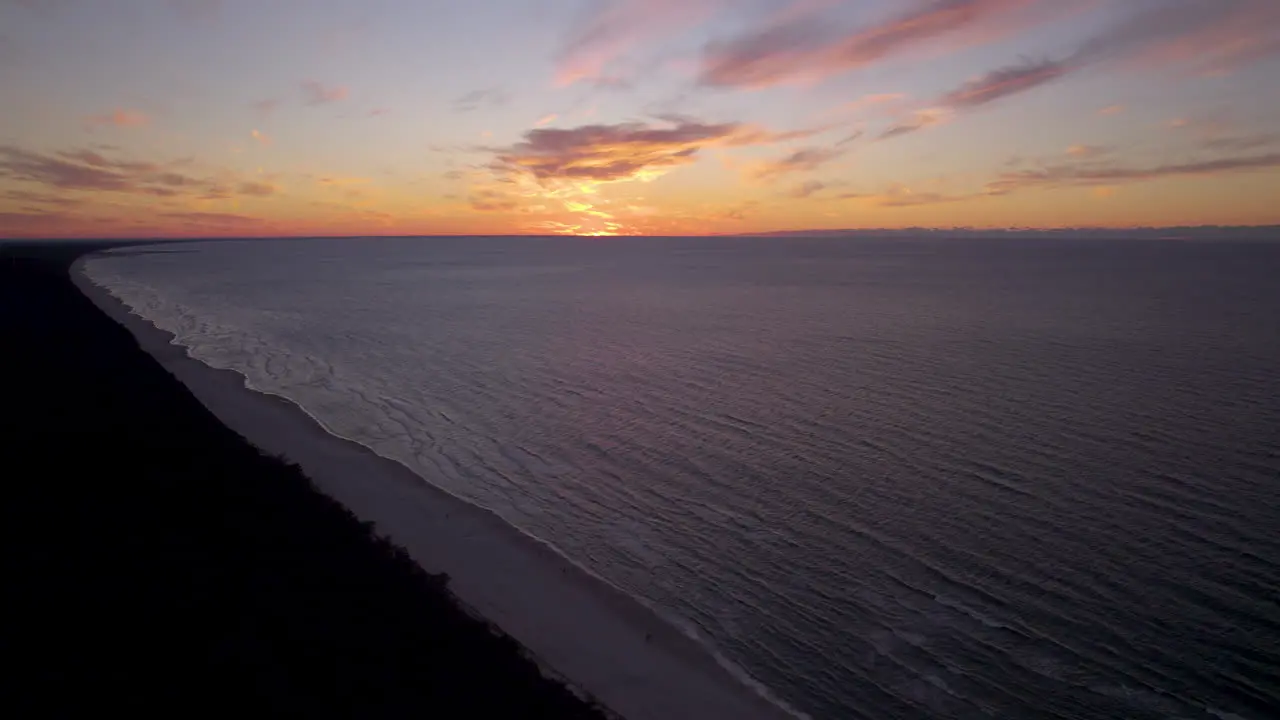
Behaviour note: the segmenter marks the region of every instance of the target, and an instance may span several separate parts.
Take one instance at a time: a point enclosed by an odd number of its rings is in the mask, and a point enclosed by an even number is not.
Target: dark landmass
[[[514,640],[464,610],[446,588],[446,578],[429,575],[336,502],[316,491],[295,466],[265,455],[215,419],[191,394],[73,286],[66,270],[76,257],[102,243],[31,243],[0,246],[0,398],[0,477],[4,477],[3,526],[6,536],[2,582],[5,605],[0,705],[9,717],[74,716],[120,711],[181,716],[223,711],[274,716],[601,718],[607,713],[541,673]]]
[[[837,229],[802,229],[735,235],[739,237],[803,237],[889,239],[989,239],[1154,240],[1189,240],[1271,241],[1280,240],[1280,226],[1190,226],[1184,227],[1082,228],[1058,228],[1048,229],[1026,228],[965,228]]]

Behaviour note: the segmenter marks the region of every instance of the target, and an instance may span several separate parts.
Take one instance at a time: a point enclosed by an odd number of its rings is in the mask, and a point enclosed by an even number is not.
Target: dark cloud
[[[273,195],[276,191],[276,187],[268,183],[250,181],[240,183],[237,188],[238,194],[242,195],[258,197],[265,197]]]
[[[45,154],[13,146],[0,146],[0,176],[64,191],[113,192],[163,197],[191,195],[205,199],[220,199],[232,196],[232,192],[219,182],[206,178],[199,178],[177,172],[172,168],[184,165],[184,161],[157,163],[119,159],[94,150],[78,149]],[[262,196],[274,191],[270,186],[244,181],[238,188],[242,194]]]
[[[91,161],[101,158],[96,156],[89,158],[71,158],[46,155],[11,146],[0,146],[0,175],[23,181],[33,182],[61,189],[112,191],[129,191],[135,188],[139,179],[132,173],[123,168],[113,167],[104,161],[101,165]]]
[[[56,205],[62,207],[71,207],[79,205],[84,202],[77,198],[72,198],[49,194],[32,192],[24,190],[10,190],[3,193],[0,197],[12,200],[39,204]]]
[[[876,24],[847,32],[835,32],[830,18],[811,15],[763,28],[733,40],[709,45],[705,51],[699,80],[703,85],[717,87],[764,87],[798,79],[817,79],[867,66],[920,48],[945,37],[973,41],[978,36],[993,33],[992,22],[1008,19],[1031,4],[1025,0],[928,0],[912,2],[909,10]]]
[[[923,129],[944,123],[950,116],[950,112],[937,109],[918,111],[909,118],[898,122],[884,131],[878,136],[878,140],[885,140],[913,133]]]
[[[998,69],[966,83],[943,96],[938,104],[955,109],[964,109],[984,105],[1000,99],[1025,92],[1058,79],[1067,74],[1071,68],[1061,62],[1045,60],[1037,62],[1029,62]]]
[[[659,173],[672,167],[692,163],[700,149],[717,144],[729,144],[746,131],[745,126],[736,123],[710,124],[689,121],[666,127],[656,127],[640,123],[625,123],[613,125],[590,125],[569,129],[540,128],[527,132],[523,142],[499,151],[493,168],[500,171],[527,174],[538,180],[586,180],[604,182],[630,179],[648,172]]]
[[[864,131],[859,130],[843,138],[835,144],[835,147],[841,147],[854,142],[858,140],[864,136]]]
[[[811,147],[798,150],[776,160],[768,162],[758,167],[751,173],[754,178],[760,180],[772,180],[788,174],[813,171],[825,164],[840,157],[844,151],[834,148]]]
[[[1215,175],[1273,169],[1280,167],[1280,153],[1240,156],[1138,167],[1089,163],[1071,163],[1047,166],[1036,169],[1005,173],[987,186],[989,191],[1006,193],[1028,188],[1121,184],[1170,178]]]
[[[1139,57],[1166,64],[1194,64],[1204,71],[1226,71],[1244,64],[1280,54],[1280,3],[1272,0],[1138,0],[1128,5],[1136,10],[1120,22],[1084,43],[1077,52],[1075,59],[1082,62],[1113,61]]]

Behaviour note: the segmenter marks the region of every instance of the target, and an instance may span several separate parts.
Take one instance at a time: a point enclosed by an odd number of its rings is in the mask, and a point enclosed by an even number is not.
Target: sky
[[[832,228],[1030,228],[1280,224],[1280,0],[16,0],[0,2],[0,237],[140,237],[488,234],[693,235]]]

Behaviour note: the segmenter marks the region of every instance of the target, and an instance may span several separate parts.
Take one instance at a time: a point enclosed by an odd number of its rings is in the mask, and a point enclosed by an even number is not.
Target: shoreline
[[[298,464],[315,485],[402,548],[427,572],[448,574],[450,589],[463,606],[511,636],[548,675],[561,680],[628,720],[671,718],[789,718],[797,716],[766,698],[751,678],[733,672],[711,647],[689,636],[646,605],[575,564],[541,540],[519,530],[490,511],[449,494],[399,462],[380,456],[366,446],[331,433],[303,408],[285,397],[253,390],[241,372],[214,368],[189,356],[187,349],[90,279],[83,269],[91,254],[76,260],[68,270],[73,283],[100,311],[126,329],[144,351],[178,379],[217,419],[264,451]]]

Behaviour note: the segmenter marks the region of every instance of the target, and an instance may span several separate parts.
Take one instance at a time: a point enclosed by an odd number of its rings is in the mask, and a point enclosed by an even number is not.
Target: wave
[[[371,453],[402,466],[427,484],[460,502],[475,507],[501,519],[502,515],[494,509],[433,482],[420,469],[379,451],[376,446],[359,437],[345,434],[332,427],[321,414],[312,411],[299,399],[270,386],[275,377],[265,370],[281,359],[287,367],[314,367],[318,362],[310,357],[295,365],[287,362],[288,355],[259,338],[201,315],[180,304],[169,302],[144,283],[135,283],[116,275],[104,273],[94,274],[94,259],[90,257],[80,265],[84,276],[124,305],[134,314],[154,327],[171,335],[171,344],[182,349],[187,357],[218,370],[229,370],[240,376],[247,390],[286,401],[331,436],[361,446]],[[750,692],[797,720],[811,720],[810,716],[791,705],[718,649],[713,642],[699,634],[692,623],[657,607],[643,598],[633,595],[582,565],[549,541],[503,519],[504,524],[527,540],[551,551],[583,576],[618,593],[661,620],[672,630],[699,646],[708,657]],[[211,351],[207,338],[216,338],[249,352],[250,348],[263,351],[261,363],[237,364],[219,360],[219,353]],[[547,669],[558,675],[554,668],[528,650]]]

